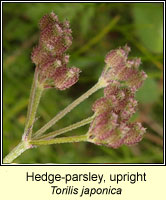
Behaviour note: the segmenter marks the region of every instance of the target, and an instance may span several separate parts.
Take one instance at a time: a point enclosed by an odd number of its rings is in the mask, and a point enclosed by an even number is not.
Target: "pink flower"
[[[146,128],[142,127],[141,123],[135,122],[137,123],[130,123],[129,126],[130,128],[127,134],[127,136],[124,141],[124,144],[129,145],[133,145],[141,141],[144,134],[145,134],[146,130]]]
[[[128,87],[121,86],[120,82],[115,81],[111,81],[110,85],[107,86],[104,91],[104,97],[99,99],[93,104],[92,109],[95,113],[95,117],[90,126],[88,133],[89,137],[89,141],[99,145],[105,145],[113,148],[117,148],[124,144],[129,145],[135,144],[141,140],[145,132],[145,130],[140,123],[130,123],[129,121],[132,115],[136,112],[137,102],[135,99],[135,89]]]
[[[107,86],[105,87],[104,92],[104,97],[100,98],[93,104],[92,109],[95,113],[95,117],[92,122],[88,131],[89,137],[89,141],[101,145],[105,145],[113,148],[117,148],[124,144],[126,145],[130,145],[138,143],[142,139],[146,129],[142,127],[141,123],[130,123],[129,121],[133,114],[136,112],[137,102],[135,99],[135,93],[141,86],[143,82],[147,76],[144,71],[139,71],[139,65],[141,64],[141,60],[139,58],[135,58],[130,60],[128,58],[128,53],[130,52],[130,48],[126,45],[122,48],[117,49],[109,52],[106,56],[105,61],[106,65],[102,73],[101,78],[105,80]]]
[[[32,52],[32,57],[31,55],[32,60],[36,65],[39,76],[39,82],[43,84],[45,88],[55,87],[58,89],[63,90],[70,87],[78,81],[80,71],[77,67],[68,68],[67,65],[69,61],[69,55],[66,54],[67,49],[71,46],[72,42],[72,32],[69,26],[68,20],[63,23],[59,22],[58,18],[53,12],[42,17],[39,24],[40,30],[40,37],[38,46],[35,47]]]
[[[57,68],[56,69],[56,70],[54,74],[54,81],[55,87],[61,90],[66,90],[64,89],[68,88],[77,82],[79,77],[80,70],[78,68],[74,67],[70,68],[64,67],[59,67]]]
[[[129,48],[126,44],[123,48],[120,48],[115,50],[111,50],[106,56],[105,61],[106,65],[103,72],[101,76],[109,83],[113,80],[119,81],[123,81],[124,83],[125,84],[130,87],[134,87],[137,89],[139,88],[147,77],[147,76],[144,71],[139,71],[139,69],[138,68],[141,63],[141,62],[140,58],[135,58],[131,60],[128,59],[128,54],[130,51],[130,46]]]

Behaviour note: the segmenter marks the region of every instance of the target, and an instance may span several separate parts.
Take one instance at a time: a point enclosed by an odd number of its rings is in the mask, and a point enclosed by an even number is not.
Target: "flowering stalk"
[[[35,134],[33,138],[34,139],[42,140],[44,139],[46,140],[51,139],[58,136],[62,134],[70,131],[80,127],[88,124],[91,123],[95,116],[94,115],[92,116],[87,118],[83,120],[73,124],[64,128],[54,131],[40,137],[35,137]]]
[[[22,140],[3,160],[4,163],[10,163],[22,153],[26,150],[35,146],[63,143],[87,141],[99,145],[105,145],[116,149],[122,145],[132,145],[141,141],[146,129],[142,127],[141,123],[137,122],[131,123],[130,120],[131,116],[136,112],[137,102],[135,99],[135,93],[140,88],[147,76],[144,72],[139,70],[138,68],[141,62],[139,58],[135,58],[131,60],[128,59],[128,54],[130,49],[127,45],[121,48],[110,51],[106,56],[105,61],[106,64],[102,73],[97,83],[90,89],[60,112],[34,134],[33,129],[37,110],[43,90],[46,88],[55,88],[60,90],[64,90],[70,87],[78,81],[80,70],[75,67],[67,67],[69,61],[69,57],[66,53],[72,42],[71,30],[68,21],[61,23],[53,12],[41,18],[40,25],[40,37],[38,45],[33,50],[31,59],[36,66],[34,78],[31,90],[26,123]],[[64,128],[42,135],[47,130],[88,97],[101,88],[105,88],[103,97],[99,99],[93,104],[92,109],[94,111],[94,115],[88,118]],[[91,123],[88,131],[85,135],[65,137],[55,138],[59,135],[80,127],[89,123]]]
[[[110,51],[107,55],[105,59],[106,65],[101,76],[105,80],[109,83],[104,90],[104,96],[96,101],[93,105],[92,109],[95,113],[95,117],[90,126],[88,133],[88,141],[100,145],[105,145],[113,148],[117,148],[124,144],[125,145],[132,145],[137,143],[142,140],[144,134],[146,129],[142,127],[141,123],[136,122],[132,123],[129,121],[131,117],[136,111],[137,102],[135,99],[135,93],[141,86],[143,82],[147,76],[144,71],[139,71],[138,68],[140,64],[140,59],[136,58],[132,60],[128,60],[128,54],[130,49],[127,45],[122,48]]]
[[[69,56],[65,53],[70,46],[72,42],[71,29],[69,28],[69,24],[68,20],[63,23],[59,22],[58,18],[52,11],[52,13],[45,15],[41,20],[39,24],[40,28],[40,37],[38,46],[34,48],[31,56],[32,60],[36,65],[35,73],[30,95],[30,99],[28,108],[27,117],[24,133],[22,137],[22,142],[15,148],[4,158],[4,162],[6,163],[10,162],[22,153],[25,149],[32,148],[32,145],[28,143],[32,138],[33,125],[34,125],[36,113],[41,96],[44,88],[49,88],[54,87],[60,90],[63,90],[70,87],[78,81],[80,70],[75,67],[68,68],[67,65],[69,61]]]

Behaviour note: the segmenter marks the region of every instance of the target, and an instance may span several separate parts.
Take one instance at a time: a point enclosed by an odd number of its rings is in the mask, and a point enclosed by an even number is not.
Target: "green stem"
[[[28,108],[26,124],[25,123],[25,128],[23,138],[23,140],[30,140],[31,138],[33,126],[35,119],[36,113],[40,100],[43,90],[44,90],[43,85],[38,82],[38,73],[36,69],[33,82],[31,90],[30,99]]]
[[[3,160],[3,163],[10,163],[16,158],[23,153],[23,152],[31,147],[31,145],[28,145],[30,144],[24,141],[20,142]]]
[[[33,81],[31,88],[29,101],[27,114],[26,125],[28,123],[32,109],[33,100],[35,95],[36,85],[37,80],[38,76],[38,73],[36,69],[35,71]]]
[[[38,82],[38,73],[36,69],[35,72],[32,86],[30,94],[30,98],[28,107],[27,116],[24,132],[22,139],[22,142],[21,142],[5,157],[3,161],[5,163],[10,163],[27,149],[30,148],[28,141],[31,139],[33,126],[35,119],[36,113],[41,96],[42,93],[44,88],[43,89],[43,85]]]
[[[73,109],[83,101],[95,92],[101,88],[105,87],[105,82],[102,81],[104,80],[97,82],[94,86],[81,96],[69,105],[63,110],[60,112],[51,120],[40,129],[36,132],[35,136],[37,137],[44,133],[47,130],[52,126],[58,121],[62,118]]]
[[[87,124],[92,123],[90,122],[94,119],[94,115],[92,116],[87,118],[83,120],[73,124],[64,128],[51,132],[45,135],[42,135],[44,136],[38,138],[34,137],[34,139],[40,139],[38,140],[44,139],[46,140],[51,139],[57,136],[70,131],[74,129],[78,128]]]
[[[57,138],[49,140],[34,140],[30,141],[30,144],[38,146],[41,145],[45,145],[56,144],[65,143],[69,143],[78,142],[87,141],[87,135],[79,135],[81,136],[77,136],[63,137]]]

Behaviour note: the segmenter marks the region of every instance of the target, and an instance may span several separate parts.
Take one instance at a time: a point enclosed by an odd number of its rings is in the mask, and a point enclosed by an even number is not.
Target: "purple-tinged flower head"
[[[117,99],[124,99],[124,95],[126,95],[122,92],[124,91],[120,91],[120,83],[116,81],[112,81],[110,85],[107,86],[104,90],[104,97],[100,98],[101,99],[96,100],[92,107],[92,109],[95,113],[99,113],[104,111],[103,110],[113,109],[113,108],[115,109],[119,103],[119,100]]]
[[[137,106],[137,102],[135,99],[135,95],[136,91],[140,88],[143,82],[147,76],[144,72],[139,70],[139,66],[141,62],[140,58],[128,59],[128,55],[131,49],[126,45],[122,48],[117,49],[109,52],[106,56],[105,61],[106,65],[102,74],[100,80],[104,81],[105,86],[104,93],[104,97],[100,98],[93,104],[92,109],[95,113],[95,117],[91,124],[88,132],[89,136],[89,140],[95,144],[106,145],[113,148],[117,148],[124,144],[126,145],[130,145],[138,143],[142,138],[145,132],[145,128],[142,127],[141,123],[134,123],[128,122],[132,116],[136,111]]]
[[[119,66],[121,64],[126,62],[128,57],[128,53],[130,52],[130,48],[126,45],[124,48],[120,48],[118,49],[112,50],[109,52],[108,53],[105,58],[105,62],[107,66],[113,68]]]
[[[58,17],[52,12],[42,17],[39,24],[40,29],[40,33],[39,44],[33,49],[31,58],[34,64],[35,62],[38,72],[39,76],[39,82],[43,84],[45,88],[55,87],[58,89],[63,90],[70,87],[78,81],[80,70],[74,67],[70,68],[66,67],[69,61],[69,55],[66,54],[66,52],[72,43],[72,32],[69,25],[68,21],[63,22],[63,23],[59,21]]]
[[[113,80],[118,80],[116,81],[122,82],[123,80],[124,84],[125,84],[130,87],[135,87],[136,91],[139,88],[147,77],[147,76],[144,71],[139,71],[139,66],[141,63],[141,62],[140,58],[136,58],[129,60],[128,58],[128,54],[130,51],[130,46],[129,48],[126,44],[123,48],[120,48],[115,50],[111,50],[106,56],[105,61],[106,65],[103,72],[101,76],[108,84]]]
[[[121,86],[121,84],[117,81],[111,81],[110,85],[107,86],[104,90],[104,97],[100,98],[93,104],[92,109],[95,113],[95,117],[91,123],[88,133],[89,137],[89,141],[93,142],[93,143],[101,145],[105,145],[113,148],[117,148],[124,144],[128,145],[138,143],[142,138],[145,130],[140,123],[130,123],[129,121],[132,115],[136,112],[137,102],[135,99],[135,89],[128,87]]]
[[[132,88],[122,86],[119,82],[115,81],[114,81],[104,89],[104,98],[107,99],[107,103],[109,107],[110,110],[110,108],[113,109],[117,114],[121,113],[124,109],[129,110],[128,108],[132,108],[135,109],[137,105],[137,103],[135,99],[134,100],[135,95],[131,89]]]
[[[63,23],[59,22],[58,18],[53,12],[51,13],[46,15],[41,19],[39,24],[40,30],[40,38],[39,43],[42,47],[48,51],[49,51],[56,55],[64,53],[71,45],[72,43],[72,36],[71,34],[72,32],[69,26],[69,22],[65,21],[65,23]]]

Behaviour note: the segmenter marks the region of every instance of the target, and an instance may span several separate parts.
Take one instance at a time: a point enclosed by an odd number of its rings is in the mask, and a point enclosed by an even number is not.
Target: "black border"
[[[164,131],[163,138],[163,163],[152,163],[136,164],[132,163],[122,164],[102,164],[97,163],[91,164],[86,163],[74,164],[27,164],[3,164],[3,117],[3,63],[3,53],[2,53],[1,54],[1,61],[2,59],[1,66],[1,100],[2,98],[1,105],[1,152],[0,166],[166,166],[165,159],[165,112],[165,44],[165,1],[2,1],[1,4],[1,51],[2,52],[3,43],[3,34],[2,29],[3,23],[2,25],[3,19],[3,3],[70,3],[68,2],[73,3],[162,3],[163,5],[163,52],[163,65],[164,63],[163,70],[163,112],[163,133]]]

